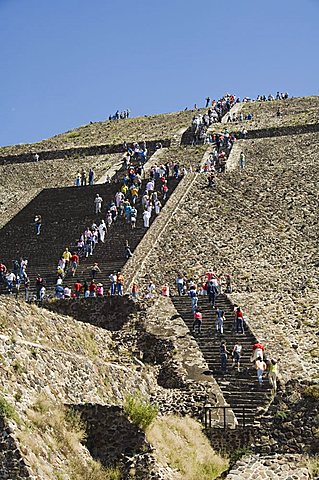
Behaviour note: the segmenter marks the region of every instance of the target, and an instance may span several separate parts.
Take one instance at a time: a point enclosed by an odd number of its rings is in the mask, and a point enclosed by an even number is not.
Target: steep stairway
[[[201,334],[193,333],[193,315],[191,309],[191,299],[187,296],[171,297],[175,307],[187,325],[198,344],[209,367],[207,374],[213,375],[220,387],[226,401],[231,407],[240,425],[252,425],[257,422],[259,410],[269,401],[271,390],[267,379],[265,377],[263,387],[259,387],[254,366],[250,361],[252,346],[257,340],[245,324],[245,334],[237,334],[234,329],[234,307],[225,295],[218,295],[215,304],[225,312],[224,335],[216,334],[215,325],[216,314],[214,308],[208,302],[207,296],[200,296],[198,306],[201,310],[203,318]],[[228,366],[226,374],[221,371],[220,356],[220,341],[226,341],[228,351],[232,352],[234,345],[238,342],[242,347],[240,372],[232,368],[232,357],[228,354]]]
[[[31,282],[31,289],[35,284],[35,279],[38,273],[46,280],[47,291],[55,285],[57,263],[65,248],[74,246],[86,227],[90,227],[94,221],[97,225],[101,219],[105,217],[106,207],[120,187],[121,183],[115,182],[110,184],[104,184],[82,187],[71,187],[51,189],[45,189],[0,230],[0,260],[10,269],[12,265],[12,261],[21,257],[27,258],[29,263],[27,272]],[[126,262],[125,253],[125,243],[127,239],[133,252],[147,230],[143,226],[141,199],[141,194],[136,206],[138,211],[136,229],[132,230],[121,217],[111,227],[106,236],[104,244],[98,243],[92,255],[87,258],[81,258],[76,278],[90,280],[90,266],[97,261],[102,272],[96,279],[107,287],[109,283],[108,278],[110,273],[115,270],[120,270]],[[97,193],[103,198],[102,215],[96,215],[94,211],[94,200]],[[35,231],[34,218],[36,214],[40,214],[42,218],[41,234],[37,236]],[[172,194],[179,181],[171,176],[168,180],[168,197]],[[63,283],[72,285],[75,279],[68,275]],[[162,206],[166,203],[159,194]],[[153,213],[150,223],[156,218]],[[145,189],[145,180],[141,190]],[[1,286],[2,293],[6,290]]]

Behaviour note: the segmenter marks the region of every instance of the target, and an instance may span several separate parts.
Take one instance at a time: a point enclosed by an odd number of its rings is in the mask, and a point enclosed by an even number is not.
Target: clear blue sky
[[[317,95],[319,80],[318,47],[319,43],[319,0],[270,0],[263,2],[256,0],[199,0],[0,0],[0,62],[1,67],[0,130],[0,145],[37,141],[92,121],[103,120],[118,109],[130,108],[134,116],[180,110],[195,103],[202,105],[206,96],[216,98],[227,92],[255,97],[259,93],[286,91],[295,96]]]

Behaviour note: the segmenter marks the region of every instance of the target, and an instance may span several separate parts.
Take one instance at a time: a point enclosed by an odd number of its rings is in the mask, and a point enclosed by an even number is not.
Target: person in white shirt
[[[236,367],[239,373],[240,369],[240,361],[242,349],[242,346],[238,344],[235,344],[232,352],[232,356],[233,360],[232,367]]]
[[[151,216],[148,210],[145,210],[143,213],[143,217],[144,227],[147,228],[149,227],[149,223],[150,217]]]
[[[71,291],[70,287],[66,285],[64,289],[64,298],[71,298]]]
[[[99,237],[101,242],[104,243],[105,241],[105,236],[107,229],[106,225],[104,220],[102,220],[98,227]]]
[[[151,179],[146,185],[146,189],[149,195],[150,194],[154,191],[154,183]]]
[[[266,371],[267,367],[265,362],[263,361],[261,356],[259,356],[256,361],[255,364],[257,375],[257,379],[259,383],[260,388],[261,387],[263,383],[263,373]]]
[[[97,194],[94,201],[95,207],[95,212],[96,214],[101,213],[101,208],[103,200],[100,196],[101,195]]]
[[[13,284],[16,280],[16,275],[12,272],[9,271],[5,277],[7,285],[7,289],[9,293],[12,293],[13,288]]]

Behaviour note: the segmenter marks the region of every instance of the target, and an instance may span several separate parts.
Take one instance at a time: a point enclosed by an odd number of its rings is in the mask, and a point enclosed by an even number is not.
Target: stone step
[[[200,307],[203,316],[202,331],[199,335],[192,332],[193,320],[193,315],[191,309],[191,302],[189,296],[172,297],[175,307],[185,322],[189,329],[191,334],[198,344],[208,365],[209,370],[219,385],[226,401],[230,404],[239,422],[243,420],[242,406],[245,405],[245,423],[253,424],[254,420],[260,409],[269,401],[270,395],[270,390],[268,382],[266,378],[262,388],[259,387],[256,376],[256,372],[250,360],[252,349],[252,345],[258,341],[246,325],[244,334],[239,334],[234,331],[234,307],[225,295],[218,295],[216,298],[216,305],[223,309],[226,319],[224,323],[224,335],[216,334],[215,327],[215,313],[213,308],[208,302],[208,296],[199,296],[198,306]],[[241,364],[243,371],[238,373],[236,370],[231,368],[232,360],[231,355],[228,356],[228,370],[224,375],[221,371],[220,348],[220,344],[222,340],[226,341],[230,352],[234,344],[240,342],[243,348],[241,360]]]
[[[94,222],[98,222],[99,218],[94,213],[93,204],[97,192],[102,196],[104,210],[121,186],[115,182],[109,185],[96,185],[85,187],[70,187],[44,190],[36,197],[20,212],[0,230],[0,242],[1,260],[10,270],[13,259],[27,258],[29,262],[27,272],[33,289],[36,276],[39,274],[46,279],[47,289],[53,291],[56,280],[56,268],[58,261],[66,246],[70,248],[75,245],[81,233]],[[102,273],[97,276],[97,281],[102,282],[106,289],[110,287],[109,276],[113,271],[120,271],[126,262],[124,248],[127,239],[133,252],[147,231],[143,226],[141,210],[141,203],[140,198],[136,205],[138,211],[137,228],[133,230],[120,219],[112,225],[107,234],[105,244],[98,243],[92,255],[87,258],[81,258],[76,275],[82,282],[85,278],[90,279],[90,267],[94,262],[98,263]],[[36,214],[41,214],[43,222],[40,236],[35,236],[35,228],[32,222]],[[168,181],[169,191],[168,199],[178,184],[178,180],[170,176]],[[74,278],[69,274],[64,281],[72,284]],[[150,224],[156,219],[153,214]],[[141,190],[145,188],[144,180]],[[0,292],[6,290],[0,287]],[[160,190],[160,184],[156,187]],[[165,201],[161,200],[164,206]]]

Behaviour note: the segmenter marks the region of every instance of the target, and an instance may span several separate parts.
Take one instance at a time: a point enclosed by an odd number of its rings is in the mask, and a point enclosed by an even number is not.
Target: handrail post
[[[243,428],[245,428],[245,406],[243,406]]]

